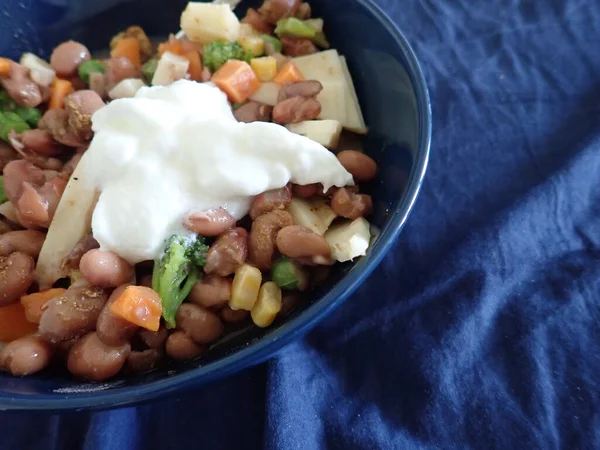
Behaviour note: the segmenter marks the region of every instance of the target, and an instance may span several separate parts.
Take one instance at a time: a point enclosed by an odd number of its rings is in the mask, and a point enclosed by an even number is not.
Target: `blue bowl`
[[[363,146],[379,165],[378,179],[370,188],[375,208],[371,221],[380,231],[368,254],[354,265],[344,265],[336,269],[326,284],[312,293],[295,310],[265,331],[252,327],[228,338],[200,360],[168,367],[163,370],[136,377],[123,377],[101,384],[76,381],[60,370],[46,372],[34,377],[18,378],[0,375],[0,409],[36,409],[40,410],[97,409],[128,405],[201,385],[265,360],[291,341],[300,337],[346,300],[370,274],[390,249],[408,217],[416,199],[426,171],[430,146],[431,126],[430,100],[424,78],[416,58],[407,41],[386,15],[369,0],[345,0],[341,9],[339,0],[312,0],[314,15],[325,19],[326,32],[332,43],[347,58],[370,133],[363,141]],[[28,2],[4,2],[0,9],[0,55],[17,58],[26,50],[48,58],[53,47],[64,40],[71,39],[83,42],[93,51],[106,48],[113,34],[133,24],[140,24],[150,35],[165,36],[178,30],[179,17],[187,0],[107,0],[60,2],[45,0],[32,0]],[[257,6],[255,1],[243,1],[239,13],[245,15],[245,6]]]

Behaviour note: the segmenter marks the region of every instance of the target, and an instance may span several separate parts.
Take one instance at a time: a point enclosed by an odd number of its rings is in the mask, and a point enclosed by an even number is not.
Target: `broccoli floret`
[[[217,71],[226,61],[233,59],[249,62],[252,58],[252,54],[244,49],[239,43],[235,42],[232,43],[228,42],[217,42],[219,41],[204,45],[203,52],[203,57],[204,65],[210,69],[213,72]]]
[[[181,305],[199,278],[196,266],[203,266],[206,262],[206,253],[209,249],[204,243],[204,238],[200,237],[194,241],[178,235],[174,235],[168,241],[163,255],[155,261],[152,279],[152,289],[158,293],[161,298],[163,311],[162,315],[169,329],[175,327],[175,316]]]

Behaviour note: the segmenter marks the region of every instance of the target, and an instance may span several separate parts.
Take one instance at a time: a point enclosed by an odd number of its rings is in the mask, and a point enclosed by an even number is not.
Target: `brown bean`
[[[252,223],[251,231],[249,237],[249,258],[255,266],[261,270],[267,270],[271,268],[276,248],[276,238],[277,234],[282,228],[293,225],[293,218],[290,213],[284,210],[275,210],[260,216]]]
[[[33,152],[42,156],[56,156],[61,154],[64,152],[65,148],[54,140],[51,135],[47,130],[35,129],[24,131],[21,135],[21,141],[25,148]]]
[[[219,311],[222,320],[227,323],[237,323],[241,322],[245,320],[250,316],[250,312],[246,310],[233,310],[228,306],[226,306]]]
[[[278,95],[278,102],[291,98],[299,96],[308,98],[317,96],[322,91],[323,87],[319,81],[315,80],[309,80],[305,81],[302,81],[284,84],[281,88]]]
[[[309,39],[305,38],[295,38],[287,36],[282,36],[281,41],[282,45],[284,54],[293,57],[297,57],[309,55],[313,54],[318,52],[319,50],[315,44]]]
[[[231,299],[231,290],[232,280],[228,278],[222,277],[215,275],[207,275],[195,284],[186,300],[200,306],[207,308],[217,307],[225,304]]]
[[[153,349],[147,349],[142,351],[131,351],[127,358],[125,368],[128,373],[141,374],[154,370],[158,365],[162,359],[163,353]]]
[[[365,154],[354,150],[346,150],[338,153],[337,158],[342,165],[353,177],[356,182],[361,183],[366,183],[371,181],[375,178],[377,171],[377,165],[374,160]]]
[[[134,274],[133,266],[114,252],[104,251],[97,249],[93,249],[83,255],[80,262],[79,268],[83,275],[91,284],[102,287],[116,287],[131,281]]]
[[[292,191],[293,197],[301,198],[305,199],[306,198],[310,198],[317,195],[321,189],[322,184],[318,183],[306,185],[295,185],[297,184],[292,185]]]
[[[301,0],[265,0],[264,2],[258,11],[267,21],[274,24],[282,19],[294,16],[301,3]]]
[[[194,304],[187,303],[183,303],[177,313],[176,318],[177,328],[186,332],[197,344],[207,344],[217,339],[223,333],[223,325],[217,315],[211,311],[207,309]]]
[[[21,223],[24,227],[32,229],[43,228],[48,228],[52,220],[61,197],[66,187],[67,182],[63,177],[56,176],[39,187],[35,187],[29,183],[23,183],[23,192],[16,204],[18,216]]]
[[[65,110],[68,112],[68,125],[84,140],[89,140],[93,137],[92,124],[92,115],[106,104],[98,94],[92,90],[81,90],[71,94],[65,98],[64,103]]]
[[[79,65],[85,61],[91,59],[91,55],[88,49],[83,44],[70,40],[71,41],[64,42],[55,48],[50,57],[50,64],[60,78],[70,78],[76,76]]]
[[[29,69],[26,68],[17,63],[11,62],[9,76],[1,79],[0,82],[10,97],[20,106],[27,107],[27,108],[39,106],[42,102],[42,94],[40,88],[29,76]]]
[[[211,246],[207,255],[207,262],[203,270],[208,274],[215,274],[224,277],[226,277],[234,273],[240,266],[246,262],[248,251],[248,232],[244,229],[239,227],[228,231],[220,236]]]
[[[248,102],[239,107],[233,111],[235,118],[240,122],[248,123],[260,121],[266,122],[270,121],[273,108],[272,106],[253,101],[248,101]]]
[[[331,207],[336,215],[350,219],[355,219],[369,215],[372,211],[372,199],[370,195],[362,194],[358,194],[353,192],[347,188],[339,188],[333,195],[331,201]]]
[[[115,57],[106,61],[105,66],[105,85],[107,91],[109,91],[117,84],[121,81],[128,78],[140,78],[141,72],[127,57]]]
[[[73,375],[93,381],[103,381],[116,375],[122,368],[129,354],[130,350],[129,344],[115,347],[104,344],[98,337],[96,333],[92,332],[80,339],[70,350],[67,361],[67,368]]]
[[[278,249],[282,254],[291,258],[310,258],[313,262],[318,263],[328,261],[331,256],[331,249],[324,237],[305,227],[295,225],[281,229],[277,235],[276,241]]]
[[[100,313],[96,326],[96,330],[98,337],[104,344],[112,346],[119,346],[128,343],[137,330],[138,326],[113,314],[110,310],[110,306],[115,302],[124,291],[129,284],[125,284],[114,290]]]
[[[67,146],[78,148],[86,145],[86,141],[81,138],[69,124],[69,113],[63,109],[49,109],[42,117],[38,124],[38,128],[48,130],[56,141]]]
[[[44,306],[44,311],[40,320],[39,333],[46,339],[54,343],[79,337],[91,331],[95,330],[98,318],[108,298],[108,292],[98,287],[86,285],[81,281],[74,284],[63,294],[48,301]]]
[[[48,365],[53,354],[52,346],[49,343],[38,336],[26,336],[13,341],[6,345],[0,353],[0,366],[15,376],[24,376],[33,374],[38,372]]]
[[[0,306],[5,306],[17,302],[21,296],[25,294],[34,281],[34,275],[35,263],[33,258],[26,254],[19,252],[15,252],[5,257],[0,257]]]
[[[99,244],[91,234],[82,238],[62,261],[60,266],[62,275],[66,277],[74,270],[79,270],[80,261],[84,254],[93,249],[99,248]]]
[[[31,230],[21,230],[17,231],[13,231],[0,235],[0,256],[7,256],[14,252],[20,252],[28,255],[35,259],[38,257],[45,239],[46,235],[42,232]]]
[[[273,122],[280,124],[286,124],[303,122],[303,121],[316,119],[321,112],[321,104],[316,99],[297,96],[290,98],[278,103],[274,108],[273,113]]]
[[[4,178],[3,183],[4,190],[7,197],[14,205],[17,202],[23,191],[23,183],[28,182],[38,186],[45,182],[45,175],[43,171],[30,162],[23,160],[16,160],[8,163],[5,167],[3,173]]]
[[[0,235],[2,235],[10,232],[13,231],[13,228],[8,220],[4,220],[2,216],[0,216]]]
[[[162,350],[168,337],[168,331],[164,327],[160,327],[158,331],[154,332],[146,329],[139,329],[137,335],[146,346],[151,349]]]
[[[250,24],[253,28],[261,33],[266,34],[272,34],[275,28],[270,24],[269,24],[264,16],[260,14],[253,8],[249,8],[246,15],[242,20],[243,23]]]
[[[265,192],[255,197],[251,205],[249,213],[250,217],[254,220],[261,215],[276,209],[286,209],[292,201],[292,194],[291,185],[287,184],[285,187]]]
[[[309,3],[304,2],[299,5],[299,6],[295,14],[295,17],[301,20],[305,20],[310,19],[311,15],[312,15],[312,11],[311,7]]]
[[[10,162],[18,159],[19,157],[18,153],[7,143],[3,141],[0,141],[0,174],[4,170],[5,166]]]
[[[106,87],[106,83],[104,73],[98,72],[93,72],[89,74],[89,88],[98,94],[102,99],[106,98],[107,94]]]
[[[191,214],[184,219],[183,225],[188,230],[203,236],[218,236],[228,230],[235,226],[236,219],[232,216],[223,208],[218,208]]]
[[[168,356],[177,361],[187,361],[198,357],[206,352],[206,346],[197,344],[192,338],[182,331],[175,331],[170,334],[166,342],[166,352]]]

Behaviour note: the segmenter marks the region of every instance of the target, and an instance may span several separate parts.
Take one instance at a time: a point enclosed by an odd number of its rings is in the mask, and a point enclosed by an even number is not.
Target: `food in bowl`
[[[258,10],[250,9],[241,23],[228,6],[191,2],[181,15],[182,32],[155,47],[140,27],[132,26],[112,39],[109,59],[94,59],[85,45],[70,40],[57,46],[47,62],[27,52],[18,63],[0,58],[0,139],[0,166],[3,172],[0,215],[0,339],[5,345],[0,354],[0,367],[13,375],[30,375],[54,363],[63,364],[75,376],[99,382],[121,373],[150,372],[167,359],[182,361],[198,358],[228,332],[246,321],[265,328],[289,309],[292,302],[326,276],[331,265],[355,260],[366,253],[372,236],[368,220],[373,200],[358,187],[375,179],[378,165],[368,156],[354,149],[337,152],[342,132],[368,133],[345,59],[328,46],[321,19],[311,17],[310,5],[294,0],[267,0]]]

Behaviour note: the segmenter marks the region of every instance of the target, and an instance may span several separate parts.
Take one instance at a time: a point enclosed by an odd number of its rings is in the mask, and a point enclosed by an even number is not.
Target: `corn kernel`
[[[282,291],[276,283],[272,282],[267,282],[261,287],[258,295],[258,299],[251,310],[251,316],[253,321],[257,326],[262,328],[270,326],[282,308]]]
[[[262,279],[262,275],[259,269],[248,265],[243,265],[236,271],[232,285],[231,298],[229,305],[232,310],[244,310],[251,311],[257,300]]]
[[[262,56],[264,53],[264,40],[257,36],[243,36],[238,39],[238,43],[244,48],[244,50],[248,51],[254,56]]]
[[[272,81],[275,77],[277,73],[277,62],[275,58],[271,56],[267,56],[265,57],[257,58],[253,58],[250,63],[252,68],[257,76],[258,79],[262,82],[268,82]]]
[[[252,25],[244,23],[240,23],[239,35],[240,37],[249,36],[257,36],[260,34]]]

